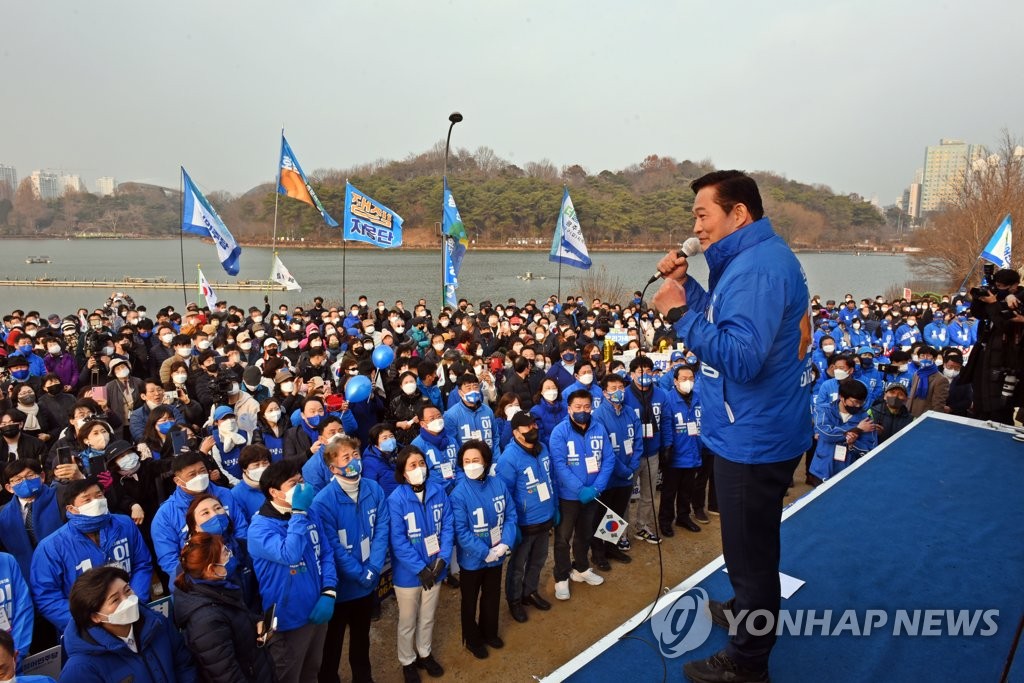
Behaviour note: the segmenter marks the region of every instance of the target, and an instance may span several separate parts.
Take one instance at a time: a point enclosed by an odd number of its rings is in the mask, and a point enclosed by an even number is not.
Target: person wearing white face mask
[[[567,402],[568,396],[572,394],[575,390],[583,389],[591,393],[593,404],[595,410],[600,406],[604,399],[604,395],[600,388],[594,381],[594,369],[591,360],[581,360],[576,363],[574,373],[575,381],[567,387],[561,393],[562,400]]]
[[[363,466],[359,451],[359,439],[343,436],[326,445],[322,457],[334,479],[316,495],[311,509],[319,515],[321,523],[330,537],[340,539],[334,554],[339,589],[333,613],[328,625],[324,655],[320,671],[320,680],[336,680],[341,658],[342,643],[347,639],[352,681],[372,681],[369,651],[371,615],[376,601],[376,591],[389,548],[390,514],[383,488],[376,481],[362,476]]]
[[[105,386],[105,390],[108,410],[119,418],[122,424],[129,424],[132,409],[139,403],[144,386],[143,380],[131,375],[131,365],[127,360],[116,358],[111,360],[111,369],[113,377]]]
[[[265,497],[259,487],[260,479],[271,463],[271,453],[266,447],[260,444],[253,443],[242,448],[239,460],[239,464],[242,470],[241,482],[231,489],[231,495],[236,506],[247,520],[251,521],[252,517],[265,502]]]
[[[827,372],[814,395],[813,404],[814,409],[836,401],[838,397],[839,383],[844,380],[852,377],[854,369],[854,361],[851,356],[843,355],[836,355],[829,358]]]
[[[554,427],[568,416],[566,402],[561,399],[556,381],[551,378],[545,378],[542,383],[541,390],[539,394],[539,401],[530,409],[530,413],[537,419],[541,443],[547,445]]]
[[[270,398],[261,402],[258,415],[257,426],[253,433],[252,444],[260,444],[266,447],[270,453],[270,461],[276,461],[284,458],[284,441],[285,427],[282,423],[282,411],[278,400]]]
[[[338,537],[324,527],[317,513],[311,509],[314,498],[313,487],[303,481],[298,462],[291,458],[270,465],[261,477],[260,486],[267,499],[249,528],[248,545],[264,605],[277,604],[278,632],[269,640],[268,649],[273,659],[278,681],[294,683],[314,683],[317,679],[323,655],[327,624],[334,612],[339,582],[334,555]]]
[[[204,453],[195,451],[186,451],[174,457],[172,466],[173,480],[177,487],[173,494],[162,503],[154,516],[152,526],[152,537],[158,565],[169,576],[176,576],[179,560],[179,555],[187,539],[186,514],[195,494],[208,492],[219,500],[233,520],[236,538],[243,539],[247,537],[248,521],[234,503],[229,490],[211,483]]]
[[[461,472],[457,466],[458,442],[445,430],[445,422],[440,411],[431,404],[427,403],[420,406],[417,414],[420,434],[411,442],[424,456],[425,462],[435,480],[443,485],[447,494],[455,487],[457,477]]]
[[[400,374],[398,380],[401,392],[396,394],[389,403],[386,419],[395,423],[397,440],[401,446],[407,445],[413,441],[419,433],[420,424],[417,415],[420,406],[431,403],[421,392],[418,385],[416,372],[406,371]]]
[[[505,645],[497,633],[504,562],[516,540],[517,528],[517,510],[503,479],[489,475],[492,462],[490,449],[484,441],[472,440],[463,444],[459,453],[459,461],[465,475],[451,494],[450,499],[454,521],[457,553],[461,570],[460,574],[462,639],[467,649],[480,660],[488,656],[488,647],[499,649]]]
[[[64,634],[64,644],[68,657],[61,674],[61,679],[85,683],[101,683],[130,680],[136,683],[162,683],[168,681],[179,683],[195,683],[198,679],[192,658],[177,629],[168,619],[145,606],[129,584],[129,575],[116,566],[101,566],[87,571],[77,579],[70,595],[70,612],[73,619]]]
[[[214,440],[214,447],[211,454],[220,469],[226,474],[231,486],[237,485],[242,477],[242,469],[239,460],[242,448],[250,442],[249,433],[239,429],[238,420],[230,406],[223,405],[216,408],[213,415],[213,426],[210,430]]]
[[[38,611],[62,633],[72,617],[68,607],[68,599],[76,579],[84,570],[113,563],[128,573],[133,591],[148,601],[153,572],[152,556],[133,520],[123,515],[111,514],[101,488],[93,478],[70,482],[61,493],[61,502],[67,514],[67,524],[40,541],[33,556],[30,574],[34,603]]]
[[[441,677],[445,671],[432,655],[432,640],[434,621],[440,593],[439,585],[445,579],[452,556],[454,541],[454,522],[451,503],[439,480],[429,473],[423,452],[412,444],[400,451],[396,465],[395,479],[400,484],[388,499],[393,578],[399,613],[397,629],[397,655],[406,681],[419,681],[418,669],[425,669],[431,677]]]
[[[674,537],[673,525],[698,533],[701,529],[690,516],[691,507],[703,513],[703,502],[695,499],[694,492],[697,474],[702,464],[700,432],[701,407],[699,398],[693,394],[695,375],[691,367],[684,365],[676,368],[673,374],[674,386],[668,391],[661,426],[663,433],[663,441],[666,445],[661,470],[663,474],[661,500],[658,515],[658,521],[662,537]]]

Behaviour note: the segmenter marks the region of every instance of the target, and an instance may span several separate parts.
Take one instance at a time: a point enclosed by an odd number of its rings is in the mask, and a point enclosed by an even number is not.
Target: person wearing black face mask
[[[74,396],[64,391],[64,386],[58,376],[53,374],[47,374],[43,379],[43,394],[38,397],[39,406],[51,414],[58,425],[63,425],[67,423],[75,402]]]
[[[518,412],[511,420],[512,440],[503,452],[496,471],[508,489],[516,508],[520,540],[514,547],[506,578],[505,593],[513,620],[522,623],[529,619],[523,606],[532,606],[544,612],[551,608],[550,603],[539,594],[540,575],[548,555],[548,533],[559,520],[558,503],[555,478],[551,457],[546,446],[540,442],[537,421],[529,412]]]
[[[14,407],[20,411],[25,417],[22,426],[22,432],[35,437],[46,443],[51,441],[51,433],[58,428],[58,423],[50,411],[37,402],[38,393],[34,387],[25,383],[17,386],[14,392]]]
[[[883,396],[871,406],[869,414],[872,419],[880,428],[878,432],[878,440],[879,444],[890,438],[911,423],[913,418],[906,406],[907,400],[907,389],[896,381],[886,386]]]

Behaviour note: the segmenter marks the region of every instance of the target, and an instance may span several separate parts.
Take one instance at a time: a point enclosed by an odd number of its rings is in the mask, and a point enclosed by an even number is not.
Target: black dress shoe
[[[446,578],[444,582],[447,585],[452,588],[460,588],[460,582],[458,576],[453,574],[449,574]]]
[[[403,666],[403,683],[419,683],[421,679],[420,678],[419,673],[415,664],[412,664]]]
[[[528,621],[528,617],[521,601],[509,602],[509,610],[511,615],[516,622],[521,623]]]
[[[697,532],[701,531],[701,527],[694,522],[689,516],[684,517],[675,522],[676,526],[680,527],[692,532]]]
[[[598,569],[602,571],[611,571],[611,566],[607,559],[603,558],[594,558],[592,564]]]
[[[710,520],[703,508],[699,508],[693,512],[693,517],[698,523],[705,524],[709,524]]]
[[[629,555],[616,547],[610,547],[605,550],[607,558],[626,564],[630,563],[632,559]]]
[[[675,533],[671,526],[661,526],[661,536],[666,537],[674,537]]]
[[[416,661],[415,665],[419,668],[425,669],[430,676],[436,678],[444,675],[444,668],[434,659],[432,655],[429,655],[425,657],[419,657]]]
[[[727,611],[732,611],[734,603],[734,598],[724,602],[713,600],[709,600],[707,604],[709,613],[713,624],[722,628],[729,629],[729,623],[725,613]]]
[[[471,644],[467,642],[465,645],[466,649],[470,651],[476,659],[486,659],[489,655],[487,648],[482,644]]]
[[[501,638],[497,636],[493,636],[493,637],[485,639],[485,642],[488,647],[495,649],[500,649],[504,647],[504,642]]]
[[[730,658],[723,650],[706,659],[687,662],[683,668],[683,674],[694,683],[769,683],[769,676],[767,668],[761,669],[752,669],[741,666]]]
[[[547,611],[551,609],[552,605],[547,601],[537,592],[534,592],[522,598],[522,604],[532,606],[542,611]]]

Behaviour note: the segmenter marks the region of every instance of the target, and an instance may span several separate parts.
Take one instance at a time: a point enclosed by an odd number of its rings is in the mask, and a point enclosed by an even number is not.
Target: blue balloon
[[[372,360],[375,367],[379,370],[383,370],[390,367],[395,357],[394,351],[390,346],[382,345],[375,348],[372,354]]]
[[[350,378],[345,385],[344,390],[346,399],[350,402],[356,403],[365,401],[370,397],[372,390],[372,384],[369,378],[363,375],[357,375]]]

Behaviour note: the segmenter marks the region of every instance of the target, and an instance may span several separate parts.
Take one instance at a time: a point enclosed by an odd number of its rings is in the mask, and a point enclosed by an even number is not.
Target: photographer
[[[1024,290],[1020,286],[1020,274],[1010,269],[1002,269],[992,273],[992,266],[986,266],[985,281],[991,286],[972,289],[971,315],[979,321],[978,341],[964,370],[965,380],[971,382],[974,392],[975,411],[978,419],[992,420],[1006,424],[1013,424],[1013,408],[1022,404],[1022,391],[1019,379],[1024,368],[1024,349],[1019,338],[1024,318],[1021,314],[1021,300],[1024,296]]]

